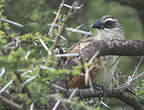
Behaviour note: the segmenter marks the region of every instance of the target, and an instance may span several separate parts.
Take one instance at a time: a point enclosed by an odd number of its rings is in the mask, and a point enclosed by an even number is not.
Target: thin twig
[[[50,56],[51,54],[51,52],[46,45],[42,39],[39,39],[40,42],[44,48],[48,53]]]
[[[64,0],[61,2],[63,3],[61,3],[55,18],[51,26],[48,34],[50,37],[51,39],[53,36],[53,29],[56,23],[56,21],[57,21],[59,16],[64,3]]]
[[[77,91],[77,89],[73,89],[71,93],[72,94],[70,94],[68,99],[71,100],[74,95],[75,97],[75,95]]]
[[[34,101],[30,106],[30,110],[33,110],[34,108]]]
[[[93,33],[82,30],[79,30],[78,27],[74,28],[69,27],[65,27],[65,30],[72,32],[78,33],[86,35],[92,35]],[[60,25],[55,24],[54,26],[58,27],[60,30]],[[47,26],[51,26],[53,24],[47,24]]]
[[[62,100],[57,100],[56,104],[55,105],[52,109],[52,110],[56,110],[59,105],[61,101]]]
[[[65,28],[66,23],[73,13],[72,12],[74,7],[75,7],[76,3],[75,1],[72,6],[73,8],[70,8],[66,17],[63,21],[61,26],[60,27],[59,31],[56,37],[56,39],[52,48],[53,51],[56,47],[59,41],[59,37],[62,33],[64,30],[64,26]]]
[[[99,51],[97,51],[92,57],[89,61],[88,64],[89,65],[93,62],[98,55],[99,53]]]
[[[12,107],[10,108],[15,108],[15,110],[23,110],[21,105],[19,105],[11,101],[0,95],[0,101],[7,105],[8,106]]]
[[[25,56],[25,60],[27,60],[30,54],[30,51],[28,51]]]
[[[75,33],[79,33],[87,35],[92,35],[94,33],[84,31],[82,30],[75,29],[68,27],[64,28],[68,31],[75,32]]]
[[[53,71],[57,71],[55,69],[47,66],[41,65],[39,66],[41,67],[39,68],[48,70]]]
[[[8,86],[13,83],[13,80],[11,80],[0,90],[0,94],[4,91],[5,91]]]
[[[23,82],[21,76],[22,75],[16,72],[15,73],[15,74],[21,85]],[[29,98],[31,98],[31,94],[29,90],[25,85],[23,88],[26,92]]]
[[[142,61],[144,57],[144,55],[139,62],[132,76],[132,79],[134,77],[137,72],[138,69],[141,64]]]
[[[55,88],[61,90],[65,92],[67,89],[64,88],[56,84],[50,84]]]
[[[0,21],[2,21],[15,25],[19,27],[23,27],[25,26],[21,24],[10,20],[4,18],[0,18]]]
[[[2,68],[0,74],[0,79],[4,74],[6,70],[5,69],[5,68]]]
[[[65,7],[72,9],[73,7],[67,4],[64,4]],[[81,8],[83,5],[82,3],[80,6],[74,7],[74,9],[78,9],[77,10]]]
[[[26,84],[27,84],[31,81],[37,77],[38,77],[38,75],[34,75],[34,76],[28,79],[23,83],[22,84],[21,83],[22,87],[26,86]]]
[[[78,57],[80,55],[78,53],[75,53],[71,54],[57,54],[56,57],[70,57],[71,56]]]
[[[82,27],[84,24],[82,24],[80,25],[75,28],[74,27],[74,31],[68,33],[68,35],[69,35]],[[65,29],[66,29],[66,28],[65,27]]]

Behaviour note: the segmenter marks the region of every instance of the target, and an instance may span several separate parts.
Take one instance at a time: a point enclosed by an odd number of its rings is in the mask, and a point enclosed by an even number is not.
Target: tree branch
[[[54,21],[53,21],[49,31],[48,36],[49,34],[51,39],[53,36],[53,29],[56,23],[56,21],[57,21],[59,16],[64,3],[64,0],[61,2],[63,3],[61,3],[55,18]]]
[[[136,110],[144,110],[144,106],[132,96],[128,94],[130,86],[126,85],[128,86],[125,86],[117,88],[104,89],[104,97],[108,97],[110,98],[112,97],[120,100],[124,102],[132,107]],[[96,97],[100,97],[101,95],[101,91],[96,89],[92,90],[93,89],[79,89],[77,90],[75,95],[80,97],[81,99],[86,98]],[[70,90],[70,94],[71,92],[73,90]]]
[[[56,47],[59,41],[59,36],[63,33],[65,26],[67,23],[67,22],[69,19],[75,12],[73,13],[74,8],[77,4],[77,2],[75,2],[72,4],[72,8],[70,8],[67,14],[65,19],[63,21],[60,28],[58,33],[56,37],[56,39],[52,48],[53,51]]]
[[[95,41],[94,41],[87,46],[87,47],[82,50],[82,52],[85,58],[86,57],[88,59],[90,59],[98,50],[99,52],[98,57],[103,56],[110,55],[125,56],[144,56],[144,41],[142,40],[97,40]]]
[[[77,65],[80,59],[78,58],[83,58],[87,61],[89,61],[95,54],[95,53],[99,52],[98,53],[97,57],[109,55],[122,56],[144,56],[144,41],[142,40],[96,40],[94,41],[90,41],[89,45],[84,48],[80,51],[78,53],[80,57],[74,57],[73,57],[69,59],[68,60],[66,65],[61,65],[62,68],[71,69],[72,69],[72,67]]]
[[[22,110],[23,109],[22,106],[15,103],[4,97],[0,95],[0,101],[8,106],[10,106],[10,107],[15,109],[18,110]]]

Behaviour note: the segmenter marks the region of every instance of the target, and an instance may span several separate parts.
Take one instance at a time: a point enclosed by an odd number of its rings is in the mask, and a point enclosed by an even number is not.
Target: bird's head
[[[101,40],[102,40],[109,39],[107,40],[116,39],[123,39],[125,38],[123,28],[122,29],[121,25],[118,20],[114,17],[110,15],[106,15],[102,17],[94,23],[93,23],[91,27],[94,28],[96,28],[98,31],[98,38],[99,36]]]

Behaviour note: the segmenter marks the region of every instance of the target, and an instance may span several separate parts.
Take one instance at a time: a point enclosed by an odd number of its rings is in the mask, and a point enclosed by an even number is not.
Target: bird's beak
[[[101,23],[101,21],[97,20],[96,22],[91,25],[91,28],[104,29],[104,25],[105,24]]]

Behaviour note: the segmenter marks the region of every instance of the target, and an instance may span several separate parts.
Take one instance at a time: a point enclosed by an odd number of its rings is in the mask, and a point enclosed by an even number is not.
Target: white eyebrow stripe
[[[111,18],[107,18],[105,21],[105,22],[110,21],[118,21]]]

